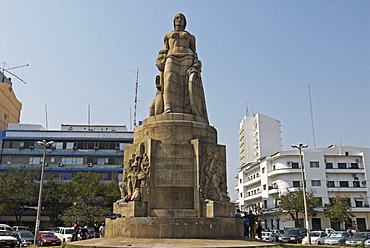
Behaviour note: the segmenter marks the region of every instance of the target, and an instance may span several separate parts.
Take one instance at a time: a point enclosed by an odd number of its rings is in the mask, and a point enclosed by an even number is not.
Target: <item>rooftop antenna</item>
[[[48,130],[48,121],[47,108],[47,104],[45,104],[45,116],[46,120],[45,118],[46,124],[46,130]]]
[[[309,97],[310,107],[311,119],[312,131],[313,135],[313,139],[314,149],[316,149],[315,133],[314,125],[313,112],[312,104],[311,95],[310,85],[308,85]]]
[[[134,127],[138,126],[137,125],[136,119],[137,111],[137,103],[138,87],[138,82],[139,68],[137,68],[136,75],[135,93],[134,108]]]
[[[3,74],[5,74],[5,72],[6,72],[17,78],[19,80],[25,84],[27,84],[27,82],[26,82],[15,74],[9,71],[15,69],[29,66],[29,64],[22,65],[8,68],[5,68],[5,61],[2,69],[1,67]]]

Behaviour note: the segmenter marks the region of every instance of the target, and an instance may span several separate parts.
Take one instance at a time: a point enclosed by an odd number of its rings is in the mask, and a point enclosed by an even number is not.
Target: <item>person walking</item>
[[[74,222],[73,230],[72,241],[78,241],[79,227],[78,221],[76,219]]]
[[[260,239],[261,241],[262,237],[262,231],[263,229],[262,224],[260,219],[259,218],[257,225],[256,231],[258,239]]]
[[[95,221],[94,224],[93,228],[94,232],[94,238],[99,238],[100,237],[99,230],[99,225],[97,221]]]
[[[249,218],[250,232],[250,238],[255,238],[256,234],[256,222],[257,218],[255,214],[252,213],[252,210],[249,210],[249,214],[246,216]]]
[[[243,216],[244,222],[244,236],[248,238],[249,238],[249,234],[250,224],[249,219],[247,215],[247,212],[244,212],[244,218]]]

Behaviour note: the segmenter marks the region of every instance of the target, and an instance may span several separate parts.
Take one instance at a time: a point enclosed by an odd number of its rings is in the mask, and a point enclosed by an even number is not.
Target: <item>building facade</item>
[[[0,130],[8,128],[8,124],[11,123],[19,123],[20,121],[20,116],[22,105],[20,101],[17,98],[13,90],[11,80],[5,76],[3,72],[0,71]]]
[[[22,168],[34,170],[40,170],[43,162],[43,145],[38,144],[38,140],[54,141],[53,145],[47,149],[46,154],[44,176],[45,181],[52,177],[57,177],[67,181],[72,179],[75,174],[88,171],[98,173],[101,180],[106,181],[116,180],[121,181],[123,172],[123,152],[125,145],[133,143],[133,131],[128,131],[126,126],[74,125],[62,125],[61,130],[45,130],[41,125],[19,124],[9,124],[9,129],[1,131],[0,156],[0,173],[5,173],[10,169],[18,169]],[[23,223],[30,222],[29,226],[33,226],[35,219],[35,212],[23,217]],[[13,219],[8,220],[0,217],[1,221],[11,223]]]
[[[370,229],[370,210],[369,177],[370,149],[358,147],[332,145],[327,148],[315,149],[303,149],[302,154],[307,188],[307,192],[313,192],[319,203],[316,216],[309,216],[311,230],[322,230],[327,227],[331,227],[337,230],[344,230],[348,228],[353,228],[362,231]],[[283,229],[289,227],[294,227],[294,221],[287,215],[279,215],[279,199],[281,195],[302,189],[301,165],[298,150],[282,151],[266,157],[257,162],[244,165],[239,172],[237,189],[239,193],[238,203],[240,208],[247,212],[250,208],[259,213],[266,228],[275,229]],[[324,206],[332,204],[336,196],[346,197],[349,201],[354,217],[344,224],[332,223],[324,214]],[[304,216],[302,212],[300,218],[303,224]]]
[[[281,150],[281,142],[280,121],[274,119],[259,113],[254,114],[245,116],[240,124],[239,134],[240,162],[240,166],[256,161],[260,158],[272,154]]]

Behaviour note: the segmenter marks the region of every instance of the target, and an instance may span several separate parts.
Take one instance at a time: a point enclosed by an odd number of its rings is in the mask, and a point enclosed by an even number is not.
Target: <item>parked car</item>
[[[324,240],[324,244],[331,245],[344,245],[344,244],[346,240],[349,236],[350,235],[346,232],[331,232]]]
[[[307,232],[305,228],[291,228],[285,230],[283,236],[281,237],[279,237],[279,241],[285,243],[301,243],[303,238],[306,236]]]
[[[354,246],[360,245],[364,243],[367,239],[370,239],[370,233],[368,232],[358,232],[354,234],[353,235],[353,236],[348,238],[345,242],[345,245]]]
[[[370,247],[370,239],[368,239],[364,241],[364,246],[366,247]]]
[[[324,239],[328,236],[326,232],[324,231],[311,231],[310,234],[311,242],[312,246],[313,244],[320,245],[324,244]],[[303,238],[302,243],[303,244],[308,244],[308,238],[307,236]]]
[[[40,232],[39,235],[37,243],[40,246],[60,246],[62,242],[61,241],[56,235],[55,233],[51,232]]]
[[[0,247],[4,247],[7,246],[13,248],[21,246],[17,238],[11,235],[11,232],[7,231],[1,231],[0,234]]]
[[[27,226],[13,226],[12,229],[14,231],[31,231],[29,227]]]
[[[63,242],[68,242],[72,239],[73,231],[73,227],[59,227],[59,231],[54,233],[56,234],[56,236]]]
[[[34,243],[34,236],[32,232],[28,231],[19,231],[14,233],[18,234],[21,241],[21,245],[25,247]]]
[[[5,224],[0,224],[0,231],[12,231],[12,229],[9,225]]]
[[[262,240],[268,241],[271,242],[278,242],[278,235],[273,232],[266,231],[262,231]]]

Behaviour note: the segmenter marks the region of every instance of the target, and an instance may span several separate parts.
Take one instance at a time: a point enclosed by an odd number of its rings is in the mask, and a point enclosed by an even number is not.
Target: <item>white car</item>
[[[368,239],[364,241],[364,246],[366,247],[370,247],[370,239]]]
[[[268,241],[271,242],[278,242],[278,236],[273,232],[266,231],[262,231],[262,240]]]
[[[14,231],[12,229],[9,225],[5,224],[0,224],[0,231]]]
[[[311,244],[314,245],[320,245],[324,244],[324,239],[328,236],[326,232],[324,231],[311,231],[310,234],[311,240]],[[308,244],[308,238],[307,236],[303,238],[302,243],[303,244]]]
[[[19,247],[20,245],[18,239],[11,235],[11,233],[5,231],[1,231],[0,234],[0,247]]]
[[[55,235],[63,242],[68,242],[72,239],[73,231],[74,230],[73,227],[59,227],[59,228],[58,232],[55,232]]]

